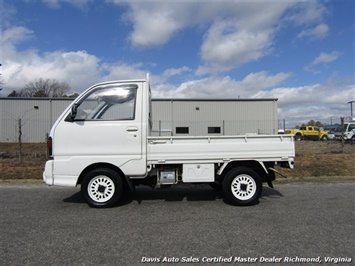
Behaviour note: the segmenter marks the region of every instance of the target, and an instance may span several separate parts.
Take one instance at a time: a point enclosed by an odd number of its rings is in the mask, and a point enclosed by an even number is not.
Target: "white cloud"
[[[269,54],[271,45],[271,33],[267,31],[252,32],[244,30],[239,30],[234,21],[227,21],[223,21],[215,22],[211,27],[204,38],[204,42],[201,48],[201,58],[205,61],[212,71],[215,70],[229,70],[251,61],[255,61],[268,54]],[[201,68],[198,73],[204,74]]]
[[[310,41],[318,39],[322,39],[326,37],[328,34],[329,30],[329,26],[325,24],[320,24],[313,28],[303,30],[296,36],[299,38],[308,38]]]
[[[128,38],[134,47],[143,48],[155,46],[159,46],[165,44],[170,40],[174,33],[188,25],[189,21],[183,19],[190,13],[188,7],[192,5],[188,3],[154,2],[128,2],[130,9],[123,18],[133,24],[133,30]],[[117,4],[122,4],[122,1],[113,1]]]
[[[307,122],[311,119],[322,120],[326,122],[332,118],[336,120],[340,117],[349,115],[347,102],[355,96],[355,85],[347,85],[338,80],[330,80],[323,84],[316,84],[307,86],[293,87],[283,87],[277,88],[267,91],[261,91],[256,94],[257,97],[268,98],[278,98],[279,114],[279,118],[286,118],[289,123],[298,123]]]
[[[337,60],[341,54],[340,52],[334,51],[331,53],[323,53],[322,51],[318,57],[313,60],[311,64],[312,66],[320,64],[327,63]]]
[[[139,47],[144,46],[148,46],[161,45],[166,43],[171,37],[174,32],[180,28],[180,26],[175,20],[171,19],[169,12],[165,12],[157,13],[152,16],[144,11],[140,11],[138,16],[134,17],[134,22],[135,26],[134,32],[130,36],[130,40],[133,45]],[[149,23],[147,23],[146,18],[149,17]]]
[[[45,5],[52,9],[57,9],[61,8],[61,5],[65,3],[73,6],[80,9],[85,9],[92,0],[54,0],[42,0]]]
[[[56,79],[61,82],[65,82],[70,85],[72,92],[80,92],[92,85],[101,81],[116,80],[125,80],[135,78],[140,79],[144,79],[148,71],[144,69],[144,64],[140,63],[134,64],[127,64],[124,62],[109,63],[103,62],[97,57],[84,51],[53,51],[41,54],[36,50],[29,49],[23,51],[19,51],[16,45],[35,37],[32,31],[24,27],[13,27],[4,31],[1,37],[2,49],[4,54],[2,65],[3,71],[2,76],[3,86],[2,95],[7,95],[13,90],[20,90],[28,83],[39,78],[47,78]],[[166,82],[169,78],[180,75],[187,72],[191,72],[190,68],[185,66],[178,68],[173,68],[165,70],[161,75],[152,77],[152,82]]]
[[[145,79],[146,77],[147,72],[143,70],[140,69],[142,65],[140,64],[135,64],[129,65],[125,63],[121,62],[117,63],[109,64],[106,63],[102,64],[101,68],[101,72],[104,72],[102,79],[106,81],[115,80],[125,80],[134,78],[135,79]]]
[[[263,90],[265,89],[274,87],[278,85],[287,79],[291,76],[291,73],[287,73],[281,72],[275,75],[268,75],[267,72],[263,71],[262,72],[252,73],[247,76],[243,79],[242,83],[246,90],[255,92],[256,91]],[[256,97],[255,95],[251,95],[249,96]]]
[[[321,22],[328,13],[327,9],[325,7],[321,2],[315,1],[298,1],[296,4],[295,8],[292,10],[293,12],[287,15],[286,20],[290,21],[295,24],[300,26],[303,25],[310,25],[314,23],[315,22]]]
[[[327,63],[329,63],[337,60],[341,55],[341,53],[337,51],[333,51],[332,53],[327,53],[321,52],[319,56],[314,59],[310,64],[304,67],[304,70],[310,72],[314,74],[320,74],[321,72],[319,65],[323,65],[327,66]]]
[[[15,27],[4,30],[1,39],[3,55],[3,71],[2,75],[3,87],[2,93],[5,95],[9,94],[12,90],[20,90],[28,83],[36,79],[41,78],[48,79],[46,78],[56,79],[61,82],[66,82],[70,85],[72,92],[81,92],[87,87],[98,82],[110,79],[126,79],[134,77],[145,77],[145,72],[139,70],[139,66],[127,65],[123,63],[109,64],[101,63],[99,58],[84,51],[53,51],[40,55],[37,50],[30,50],[18,51],[16,45],[26,41],[30,38],[34,38],[33,31],[23,27]]]
[[[28,29],[24,27],[13,27],[9,29],[3,31],[1,37],[1,42],[4,47],[8,47],[8,45],[13,45],[25,40],[32,38],[33,38],[33,31]]]
[[[160,98],[168,97],[169,98],[243,98],[258,97],[255,92],[262,90],[278,85],[288,78],[292,74],[288,73],[279,73],[275,75],[269,75],[264,71],[262,72],[252,73],[246,76],[243,80],[237,81],[228,76],[223,77],[219,76],[214,76],[207,78],[196,80],[187,81],[176,87],[167,84],[163,84],[153,90],[153,96]]]
[[[163,76],[164,78],[168,78],[173,76],[180,75],[185,72],[191,72],[191,69],[189,67],[185,66],[184,67],[178,68],[172,68],[168,69],[163,72]]]
[[[278,98],[280,106],[298,105],[303,104],[308,104],[314,102],[319,98],[314,98],[315,92],[320,88],[320,84],[309,85],[311,86],[289,87],[283,87],[275,88],[271,90],[267,91],[260,91],[255,94],[255,98]]]
[[[124,16],[125,20],[132,24],[133,30],[128,37],[133,47],[146,48],[164,45],[180,31],[188,27],[194,27],[207,30],[202,40],[200,54],[204,64],[198,69],[197,74],[226,71],[235,68],[245,63],[258,60],[271,53],[275,34],[283,14],[296,3],[292,2],[266,2],[252,1],[248,2],[240,1],[223,2],[215,1],[208,1],[156,2],[142,2],[114,0],[110,2],[120,5],[126,3],[130,10]]]

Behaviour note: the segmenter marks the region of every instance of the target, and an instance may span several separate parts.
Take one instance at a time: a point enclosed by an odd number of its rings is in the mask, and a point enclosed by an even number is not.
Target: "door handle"
[[[160,140],[162,141],[157,140],[154,140],[149,142],[151,144],[166,144],[167,142],[168,141]]]
[[[134,132],[138,131],[138,128],[136,127],[127,127],[126,130],[128,132]]]

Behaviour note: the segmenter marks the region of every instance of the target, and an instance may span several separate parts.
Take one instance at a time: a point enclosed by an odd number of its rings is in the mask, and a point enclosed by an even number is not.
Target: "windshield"
[[[343,131],[346,132],[348,127],[348,124],[346,122],[343,127]]]

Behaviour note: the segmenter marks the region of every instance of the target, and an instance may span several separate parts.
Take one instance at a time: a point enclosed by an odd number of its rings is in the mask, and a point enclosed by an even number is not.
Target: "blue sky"
[[[92,84],[108,80],[144,78],[147,72],[151,73],[153,98],[278,98],[279,118],[284,119],[290,124],[306,122],[313,119],[329,123],[350,114],[349,101],[355,101],[354,66],[355,34],[355,3],[349,0],[337,1],[185,1],[172,2],[166,1],[133,1],[111,0],[102,1],[76,0],[1,0],[2,32],[1,40],[2,86],[1,96],[6,96],[13,90],[18,90],[28,83],[39,78],[52,78],[69,84],[73,92],[81,92]]]

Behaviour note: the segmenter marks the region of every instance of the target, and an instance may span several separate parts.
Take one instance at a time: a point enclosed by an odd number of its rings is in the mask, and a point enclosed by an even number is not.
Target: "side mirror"
[[[77,106],[78,108],[77,104],[74,104],[71,109],[71,115],[70,116],[71,120],[74,120],[77,114]]]

